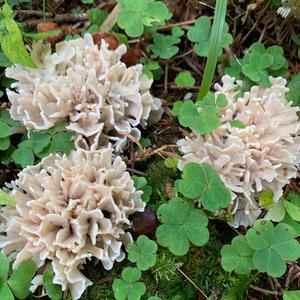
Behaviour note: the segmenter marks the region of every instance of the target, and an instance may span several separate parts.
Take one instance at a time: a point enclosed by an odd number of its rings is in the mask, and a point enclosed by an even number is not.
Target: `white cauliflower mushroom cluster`
[[[137,211],[142,212],[145,206],[141,199],[142,191],[136,191],[133,181],[126,170],[126,166],[120,157],[113,158],[111,149],[95,151],[86,151],[80,150],[72,151],[69,156],[52,155],[42,160],[38,165],[29,167],[20,172],[17,180],[10,185],[10,196],[17,201],[16,206],[1,207],[0,246],[6,254],[15,255],[14,268],[27,259],[34,260],[39,268],[49,262],[52,266],[55,274],[53,282],[61,285],[63,290],[70,289],[73,299],[79,299],[86,288],[92,284],[80,271],[87,260],[95,258],[101,262],[104,268],[108,270],[112,268],[115,261],[121,261],[125,256],[121,248],[122,246],[132,242],[132,238],[127,229],[131,227],[129,216]]]
[[[56,44],[56,51],[51,53],[50,45],[43,46],[39,44],[34,45],[32,51],[32,57],[38,68],[27,68],[19,65],[15,65],[6,69],[6,76],[15,80],[12,86],[13,90],[8,90],[7,94],[11,104],[11,114],[12,118],[21,122],[29,130],[46,130],[63,121],[69,121],[68,129],[77,133],[77,147],[88,149],[98,149],[112,143],[117,151],[121,151],[126,144],[128,135],[139,140],[141,133],[136,126],[140,125],[144,128],[150,122],[158,121],[162,114],[161,103],[160,99],[153,97],[149,91],[152,81],[143,74],[142,65],[135,65],[128,68],[120,59],[126,52],[126,45],[121,45],[115,50],[108,49],[108,45],[103,39],[100,46],[94,43],[91,34],[86,34],[84,38],[63,42]]]
[[[232,226],[251,226],[260,214],[258,199],[259,192],[266,190],[272,190],[276,202],[282,194],[282,188],[288,183],[290,178],[295,177],[297,173],[296,167],[300,162],[300,123],[297,115],[298,107],[292,107],[285,97],[287,92],[286,81],[282,78],[270,78],[271,84],[270,88],[254,86],[241,97],[236,100],[235,96],[238,92],[238,86],[230,76],[223,76],[223,86],[216,85],[216,94],[224,93],[228,101],[227,107],[221,110],[219,114],[221,126],[212,133],[201,135],[194,133],[184,139],[178,141],[179,148],[183,154],[183,160],[179,162],[179,170],[183,168],[189,162],[207,163],[211,164],[226,186],[232,192],[234,220]],[[244,126],[234,127],[233,120],[237,121]]]

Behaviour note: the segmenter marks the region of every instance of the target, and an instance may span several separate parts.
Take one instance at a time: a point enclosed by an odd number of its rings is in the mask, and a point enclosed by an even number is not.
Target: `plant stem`
[[[205,68],[203,77],[198,95],[198,100],[202,100],[206,96],[210,89],[214,76],[217,64],[218,58],[222,48],[221,44],[222,40],[222,36],[225,20],[227,4],[227,0],[217,0],[216,5],[214,19],[210,39],[209,49],[209,53],[207,61]]]

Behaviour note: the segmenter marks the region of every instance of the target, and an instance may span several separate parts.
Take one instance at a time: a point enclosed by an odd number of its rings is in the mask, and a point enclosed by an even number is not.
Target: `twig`
[[[180,27],[193,24],[197,21],[195,20],[187,20],[189,21],[185,21],[176,23],[168,24],[164,26],[158,28],[157,30],[160,31],[166,30],[174,27]]]
[[[260,20],[268,7],[270,3],[270,0],[268,2],[262,11],[260,15],[257,19],[255,23],[254,23],[252,27],[244,37],[241,42],[242,45],[244,42],[249,36]]]
[[[29,10],[16,10],[16,13],[22,17],[24,16],[25,18],[32,17],[43,17],[43,11]],[[45,17],[50,18],[54,17],[54,14],[50,12],[45,12]]]
[[[141,176],[147,176],[147,174],[141,171],[139,171],[129,167],[127,167],[127,171],[129,171],[129,172],[137,174]]]
[[[281,293],[280,292],[267,290],[253,285],[250,285],[250,289],[251,288],[257,291],[261,292],[265,294],[272,295],[281,295]]]
[[[109,282],[115,279],[115,276],[105,276],[107,277],[102,278],[95,283],[95,285],[102,285],[104,283]]]
[[[118,131],[118,133],[125,136],[133,142],[142,150],[143,150],[143,147],[137,138],[136,138],[127,132],[123,131]]]
[[[48,16],[46,20],[42,19],[38,19],[30,20],[22,22],[23,27],[32,28],[41,23],[46,21],[46,22],[63,23],[69,23],[84,22],[88,20],[87,15],[88,14],[83,13],[81,14],[64,14],[56,15],[52,14],[53,16],[54,17],[50,18]]]
[[[294,265],[292,265],[289,269],[286,279],[284,286],[286,289],[287,289],[290,283],[291,276],[294,270]]]
[[[169,65],[167,64],[165,65],[165,69],[164,84],[164,95],[167,95],[168,93],[168,69]]]
[[[118,2],[110,13],[109,15],[105,20],[100,27],[100,32],[104,31],[105,32],[109,32],[111,29],[115,24],[117,20],[117,16],[121,7],[121,6]]]
[[[275,293],[275,290],[277,292],[271,277],[268,276],[268,280],[271,286],[271,287]],[[277,300],[278,300],[280,299],[276,296],[278,295],[274,295],[274,298]]]
[[[193,281],[178,267],[175,268],[191,283],[201,294],[205,299],[209,299],[208,298],[205,294],[194,282],[195,281]]]

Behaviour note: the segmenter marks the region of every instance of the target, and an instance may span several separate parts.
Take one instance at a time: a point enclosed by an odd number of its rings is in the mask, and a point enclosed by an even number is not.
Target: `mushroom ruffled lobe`
[[[143,212],[145,205],[141,199],[142,191],[136,191],[133,181],[126,170],[126,166],[120,157],[113,158],[111,149],[95,151],[84,151],[80,150],[72,151],[69,156],[52,155],[42,160],[38,165],[29,167],[20,172],[16,181],[9,185],[11,190],[10,196],[17,201],[16,207],[8,206],[1,209],[1,227],[0,246],[6,254],[16,254],[14,268],[25,260],[30,259],[35,261],[39,268],[49,261],[52,265],[55,274],[53,282],[61,285],[64,291],[68,287],[72,293],[73,299],[79,299],[86,288],[92,284],[80,271],[87,260],[94,258],[98,259],[106,270],[112,269],[114,261],[121,261],[125,255],[122,250],[122,246],[132,242],[132,236],[125,230],[132,227],[128,217],[136,212]]]
[[[236,226],[243,225],[252,225],[261,212],[257,202],[258,193],[264,190],[273,190],[274,200],[278,200],[282,194],[282,188],[288,183],[289,179],[296,176],[296,167],[300,162],[300,126],[297,114],[299,107],[293,107],[286,101],[285,94],[287,93],[286,82],[283,78],[270,78],[271,84],[270,88],[255,86],[241,98],[234,99],[238,92],[238,86],[235,86],[234,79],[226,75],[223,79],[224,85],[216,85],[216,94],[224,93],[228,101],[228,105],[220,111],[219,115],[221,122],[221,126],[210,134],[200,135],[194,132],[184,139],[177,141],[183,155],[183,160],[179,162],[179,169],[183,169],[188,162],[210,163],[219,174],[222,180],[232,193],[232,197],[235,201],[234,206],[235,219],[232,224]],[[237,120],[246,126],[242,128],[234,127],[232,120]]]
[[[149,91],[152,81],[143,74],[142,65],[135,65],[127,68],[121,59],[126,52],[126,45],[121,45],[114,50],[110,50],[107,44],[103,39],[100,46],[94,43],[91,35],[86,34],[84,38],[63,42],[56,44],[56,51],[52,54],[49,45],[35,44],[32,50],[32,56],[37,66],[36,70],[17,65],[6,69],[6,76],[17,81],[12,84],[13,90],[8,90],[7,94],[11,104],[11,116],[25,125],[28,130],[46,130],[63,121],[69,121],[68,129],[77,132],[77,146],[87,149],[97,149],[101,146],[105,147],[110,143],[114,144],[116,151],[122,150],[126,144],[127,138],[130,135],[137,139],[140,139],[140,131],[136,126],[140,125],[144,128],[150,122],[157,122],[162,115],[161,103],[160,99],[153,97]]]

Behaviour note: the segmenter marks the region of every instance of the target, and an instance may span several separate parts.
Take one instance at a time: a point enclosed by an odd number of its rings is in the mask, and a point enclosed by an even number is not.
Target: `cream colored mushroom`
[[[257,196],[262,190],[269,189],[273,190],[275,202],[281,197],[283,187],[288,183],[289,179],[296,176],[296,165],[300,163],[300,129],[300,123],[297,115],[298,107],[292,107],[285,97],[287,91],[285,79],[279,78],[270,78],[272,86],[268,88],[257,86],[252,87],[250,92],[246,92],[243,97],[235,100],[235,96],[238,91],[231,77],[223,77],[224,86],[216,85],[217,93],[224,93],[228,101],[228,106],[220,111],[221,126],[212,133],[201,136],[195,133],[178,142],[184,160],[179,162],[179,167],[181,171],[188,162],[206,162],[212,165],[220,175],[222,180],[232,193],[232,199],[240,198],[236,204],[235,210],[239,212],[238,220],[242,220],[241,213],[251,207],[255,213],[249,220],[240,222],[236,219],[235,225],[247,224],[251,225],[259,215],[258,211]],[[238,128],[231,126],[231,120],[238,120],[244,124],[246,128]]]
[[[130,233],[125,230],[132,226],[128,217],[135,212],[144,210],[145,205],[141,199],[141,192],[136,190],[132,179],[126,170],[126,166],[120,157],[112,158],[112,149],[90,152],[78,150],[71,152],[69,156],[52,155],[44,159],[38,165],[26,168],[20,172],[16,181],[9,185],[11,190],[10,194],[17,202],[16,207],[8,206],[1,209],[1,227],[0,246],[6,254],[15,254],[14,268],[24,260],[31,259],[37,263],[38,267],[42,267],[46,262],[50,262],[55,273],[53,282],[61,285],[63,290],[70,289],[72,293],[73,299],[79,299],[86,288],[93,283],[80,272],[86,261],[95,258],[100,261],[105,269],[111,269],[115,261],[121,261],[125,255],[121,248],[123,244],[127,245],[132,239]]]
[[[93,149],[113,143],[118,152],[126,145],[127,136],[131,135],[136,138],[140,139],[140,131],[136,126],[140,125],[144,127],[150,122],[158,120],[162,114],[161,103],[160,99],[153,97],[149,91],[152,81],[143,74],[142,65],[136,65],[128,68],[121,60],[122,55],[127,51],[125,45],[121,45],[115,50],[109,50],[106,43],[103,39],[100,48],[94,44],[91,35],[87,34],[84,38],[58,43],[56,47],[56,52],[52,53],[50,47],[37,44],[33,47],[32,56],[37,66],[37,69],[14,66],[6,69],[6,76],[17,81],[11,85],[14,90],[8,90],[7,94],[11,104],[11,116],[25,125],[27,129],[46,130],[58,123],[65,121],[70,121],[68,129],[76,132],[78,139],[77,146],[82,146],[89,149]]]

